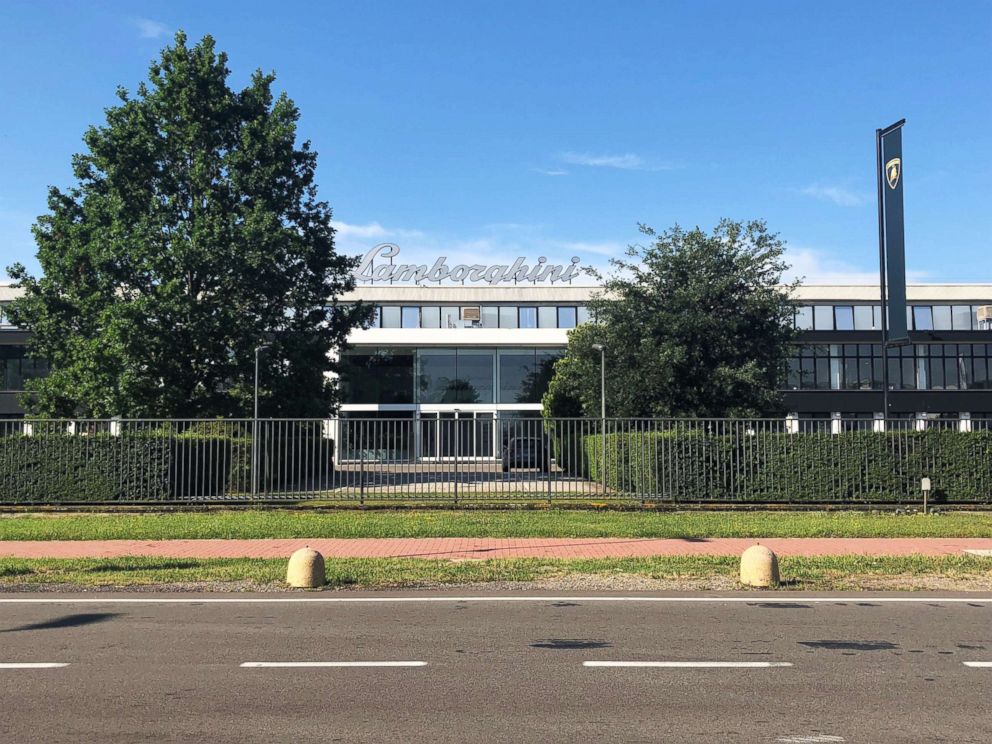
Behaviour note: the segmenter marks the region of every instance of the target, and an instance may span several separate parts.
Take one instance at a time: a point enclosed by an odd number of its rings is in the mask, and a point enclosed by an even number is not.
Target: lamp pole
[[[601,344],[593,344],[592,348],[600,352],[601,372],[601,428],[602,450],[602,477],[603,495],[606,496],[606,472],[607,468],[606,459],[606,403],[605,372],[605,346]]]
[[[260,355],[263,351],[267,351],[272,347],[268,344],[263,344],[256,347],[254,351],[255,362],[254,371],[254,393],[253,397],[254,401],[253,417],[252,440],[252,480],[251,489],[252,497],[256,497],[258,484],[258,456],[259,452],[258,445],[259,393],[259,377]]]

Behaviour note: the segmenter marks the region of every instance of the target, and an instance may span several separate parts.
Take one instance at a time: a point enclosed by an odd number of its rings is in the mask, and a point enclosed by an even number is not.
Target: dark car
[[[502,460],[502,471],[507,472],[512,468],[537,468],[543,471],[550,471],[550,455],[546,440],[539,437],[514,437],[509,439],[503,449]]]

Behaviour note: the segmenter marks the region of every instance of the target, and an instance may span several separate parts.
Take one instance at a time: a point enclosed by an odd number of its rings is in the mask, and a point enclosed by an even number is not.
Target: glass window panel
[[[401,317],[400,308],[397,306],[383,306],[381,309],[382,312],[381,317],[382,321],[381,326],[383,328],[401,328]]]
[[[584,306],[579,306],[577,312],[577,323],[580,324],[592,321],[591,320],[591,314],[588,307]]]
[[[537,328],[537,307],[519,307],[519,328]]]
[[[500,328],[518,328],[517,310],[517,306],[501,306],[499,309],[499,324]]]
[[[965,305],[957,305],[952,307],[952,324],[954,330],[972,330],[973,326],[971,306]]]
[[[901,364],[901,388],[908,390],[916,390],[916,380],[915,361],[910,358],[904,358],[893,363]]]
[[[802,330],[813,330],[813,308],[810,306],[798,306],[795,311],[795,324],[797,329]]]
[[[859,379],[858,358],[846,357],[844,361],[843,371],[844,375],[844,389],[859,389]]]
[[[913,306],[913,328],[916,330],[933,330],[933,315],[932,308],[928,306]]]
[[[441,328],[457,328],[461,327],[460,316],[460,308],[456,306],[444,306],[440,308],[441,314]]]
[[[573,307],[558,307],[558,327],[568,329],[575,328],[577,324],[577,308]]]
[[[873,329],[881,329],[882,325],[881,320],[881,305],[872,305],[872,311]]]
[[[951,307],[947,305],[936,305],[932,307],[933,327],[934,330],[952,330],[952,314]]]
[[[481,323],[483,328],[499,328],[499,308],[496,306],[483,306],[481,309]]]
[[[814,307],[814,322],[815,330],[834,330],[833,317],[833,307],[829,305],[819,305]]]
[[[948,357],[944,359],[944,381],[945,389],[959,389],[959,376],[958,359],[955,357]]]
[[[369,327],[372,328],[377,328],[381,327],[381,307],[376,305]]]
[[[977,389],[989,389],[988,360],[984,357],[977,357],[973,359],[973,386]]]
[[[420,307],[404,306],[401,311],[401,324],[403,328],[416,328],[420,327]]]
[[[450,390],[454,395],[456,403],[494,403],[495,349],[459,349],[457,355],[457,381]]]
[[[867,358],[863,357],[859,359],[859,377],[858,384],[860,389],[867,390],[872,388],[873,377],[872,360],[870,357]]]
[[[791,357],[788,361],[787,387],[792,390],[796,390],[802,388],[801,377],[801,359],[797,357]]]
[[[923,390],[929,389],[928,368],[928,359],[922,358],[916,358],[916,389]]]
[[[498,367],[499,403],[520,403],[527,402],[527,393],[525,389],[529,381],[536,373],[536,353],[534,349],[501,349],[498,353]]]
[[[827,357],[823,357],[815,359],[815,389],[829,390],[831,388],[830,361]]]
[[[341,376],[343,392],[344,403],[401,403],[408,404],[414,402],[414,356],[412,350],[395,350],[386,348],[382,349],[350,351],[341,356]]]
[[[868,305],[860,305],[853,308],[854,316],[854,330],[872,330],[876,329],[873,316],[873,308]]]
[[[835,306],[834,310],[835,314],[835,330],[854,330],[854,308],[851,306]]]
[[[538,308],[538,327],[543,328],[557,328],[557,308],[553,306],[542,306]]]
[[[839,358],[830,358],[830,389],[842,389],[843,374],[842,371],[842,360]]]
[[[981,325],[978,320],[978,308],[981,306],[975,305],[972,308],[972,318],[973,328],[977,330],[986,329],[990,327],[987,322],[983,322]]]
[[[421,308],[421,328],[441,328],[441,308],[437,306],[426,306]]]
[[[417,355],[417,377],[418,403],[459,403],[460,389],[458,378],[456,351],[452,349],[419,349]]]

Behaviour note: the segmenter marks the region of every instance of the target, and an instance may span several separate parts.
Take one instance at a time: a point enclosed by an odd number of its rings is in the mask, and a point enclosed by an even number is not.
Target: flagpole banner
[[[904,229],[903,188],[904,179],[901,132],[903,127],[899,126],[881,135],[882,184],[884,227],[884,244],[886,263],[888,338],[891,343],[908,342]]]

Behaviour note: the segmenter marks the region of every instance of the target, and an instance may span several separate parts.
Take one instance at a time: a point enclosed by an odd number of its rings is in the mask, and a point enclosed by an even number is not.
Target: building
[[[415,449],[421,457],[441,457],[451,448],[442,432],[455,430],[443,421],[472,420],[474,456],[494,456],[497,448],[489,421],[537,418],[553,364],[566,347],[568,330],[591,320],[585,305],[598,288],[565,284],[403,284],[384,282],[363,283],[342,300],[364,300],[378,307],[373,327],[353,332],[345,355],[343,418],[411,420],[418,439]],[[890,411],[907,426],[923,427],[939,421],[966,429],[992,422],[992,326],[979,319],[979,307],[992,305],[992,284],[920,284],[908,286],[909,346],[889,350]],[[791,419],[835,430],[852,426],[881,427],[882,397],[882,353],[880,344],[878,286],[804,286],[795,291],[796,323],[801,331],[784,396]],[[45,372],[44,364],[24,358],[25,333],[4,323],[0,304],[0,415],[21,415],[15,397],[24,380]],[[0,287],[0,303],[14,298],[11,287]]]

